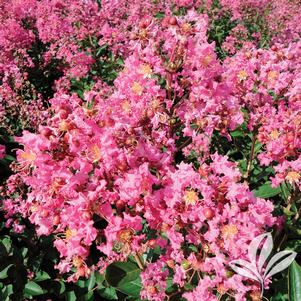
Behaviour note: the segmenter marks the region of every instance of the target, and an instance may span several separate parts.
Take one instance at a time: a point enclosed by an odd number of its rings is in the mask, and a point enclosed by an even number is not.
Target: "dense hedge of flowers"
[[[104,272],[111,263],[134,259],[141,270],[142,288],[140,294],[141,299],[160,301],[177,294],[188,300],[220,300],[221,296],[233,296],[237,300],[260,300],[258,284],[231,272],[229,261],[246,258],[250,241],[259,234],[282,227],[285,218],[276,216],[277,203],[254,195],[253,189],[258,187],[252,177],[252,167],[257,166],[268,173],[273,187],[290,186],[289,210],[301,188],[301,81],[300,1],[154,1],[143,1],[41,0],[1,1],[0,8],[0,75],[0,117],[3,130],[12,135],[21,147],[16,152],[16,161],[11,164],[12,175],[4,183],[2,208],[5,213],[6,225],[21,233],[25,226],[19,222],[21,217],[35,225],[38,236],[52,235],[60,257],[55,267],[73,282],[96,271]],[[250,145],[235,145],[235,133],[244,136]],[[235,157],[241,147],[248,151],[246,158]],[[217,24],[221,20],[230,25],[221,32]],[[0,159],[5,157],[6,148],[0,144]],[[91,262],[92,251],[98,254],[97,262]]]

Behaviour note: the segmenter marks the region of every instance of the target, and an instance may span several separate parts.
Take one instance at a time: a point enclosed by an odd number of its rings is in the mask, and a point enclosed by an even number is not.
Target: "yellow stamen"
[[[240,70],[242,71],[239,71],[238,77],[240,81],[243,81],[247,79],[248,77],[248,73],[244,70]]]
[[[157,98],[155,98],[152,102],[151,106],[154,110],[158,108],[159,108],[160,104],[160,100]]]
[[[121,230],[118,234],[119,241],[123,243],[130,243],[132,241],[133,235],[133,231],[130,229],[123,229],[125,230]]]
[[[75,267],[79,267],[83,265],[83,259],[79,256],[75,256],[74,255],[73,260],[72,262]]]
[[[198,196],[197,192],[193,191],[194,190],[190,190],[186,191],[184,196],[184,200],[187,206],[188,205],[195,205],[199,199]]]
[[[36,157],[36,156],[33,152],[27,151],[29,152],[23,152],[20,154],[21,158],[27,161],[31,162],[35,161]]]
[[[270,137],[274,140],[278,138],[279,136],[279,132],[276,130],[272,130],[271,135],[270,133]]]
[[[278,74],[279,75],[277,71],[271,71],[269,72],[268,73],[268,80],[271,81],[272,81],[278,78]]]
[[[182,26],[182,30],[185,32],[189,32],[192,28],[191,24],[187,23],[184,23]]]
[[[135,81],[132,86],[132,91],[136,94],[140,96],[141,94],[142,96],[143,88],[139,83]]]
[[[39,208],[40,207],[34,204],[30,206],[30,211],[33,212],[37,212]]]
[[[229,225],[224,226],[222,230],[222,235],[224,239],[232,239],[238,232],[237,226],[233,224],[229,224]]]
[[[65,236],[66,240],[72,239],[70,238],[74,236],[77,234],[77,231],[74,229],[67,228],[65,232]]]
[[[299,173],[294,171],[290,171],[290,173],[289,171],[286,177],[286,181],[287,180],[291,182],[298,182],[300,178],[301,177]]]
[[[211,55],[207,55],[203,58],[202,63],[206,68],[213,60],[213,57]]]
[[[146,64],[141,64],[143,65],[140,65],[139,69],[140,73],[144,75],[146,77],[150,77],[152,73],[152,67],[151,69],[150,65]]]
[[[93,163],[98,162],[102,158],[100,149],[95,143],[91,148],[92,153],[91,157],[93,161]]]
[[[131,110],[131,103],[127,100],[125,100],[122,104],[122,109],[127,113],[129,113]]]

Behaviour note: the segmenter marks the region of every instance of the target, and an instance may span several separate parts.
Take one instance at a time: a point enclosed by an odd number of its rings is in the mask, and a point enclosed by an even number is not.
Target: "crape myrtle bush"
[[[0,112],[1,206],[2,210],[0,280],[1,300],[189,300],[262,300],[259,284],[233,272],[228,263],[235,259],[247,259],[248,246],[254,237],[268,231],[273,232],[275,249],[290,249],[300,252],[301,124],[301,80],[300,1],[276,1],[241,0],[201,1],[169,0],[164,1],[20,0],[2,0],[0,4]],[[294,278],[287,290],[288,275],[286,271],[265,283],[267,297],[274,301],[300,297],[296,292],[299,282]]]

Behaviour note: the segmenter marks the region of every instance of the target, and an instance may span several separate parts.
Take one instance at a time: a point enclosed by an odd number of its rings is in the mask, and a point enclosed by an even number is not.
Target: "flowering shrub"
[[[25,298],[43,295],[64,300],[93,300],[95,290],[103,298],[125,300],[261,300],[258,284],[234,273],[229,266],[230,260],[247,258],[248,247],[253,238],[267,231],[273,231],[278,248],[300,249],[300,216],[301,164],[301,76],[300,7],[298,1],[149,1],[130,1],[32,0],[22,1],[14,0],[1,3],[0,47],[4,50],[1,57],[0,116],[4,135],[13,135],[18,145],[16,150],[9,144],[7,157],[4,146],[0,145],[0,158],[6,162],[15,154],[17,159],[10,164],[11,175],[2,183],[1,194],[5,226],[21,237],[33,224],[38,238],[33,242],[39,246],[46,236],[53,240],[53,266],[67,282],[68,290],[62,288],[65,282],[61,279],[59,289],[53,290],[35,283],[51,278],[37,278],[38,269],[25,262],[21,269],[28,269],[30,283],[23,282]],[[284,293],[267,281],[265,285],[276,298]],[[290,240],[288,229],[294,233],[296,240]],[[81,288],[72,290],[72,283],[78,284]],[[4,289],[9,298],[13,289]],[[9,265],[3,279],[8,277]]]

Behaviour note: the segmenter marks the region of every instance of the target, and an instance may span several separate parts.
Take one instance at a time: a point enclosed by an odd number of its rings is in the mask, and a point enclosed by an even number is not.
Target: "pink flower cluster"
[[[208,31],[210,16],[195,9],[202,4],[197,1],[131,1],[102,1],[102,9],[93,1],[27,0],[27,10],[21,1],[14,0],[12,6],[9,1],[4,1],[1,8],[0,47],[6,50],[1,59],[0,70],[4,75],[0,89],[4,106],[17,97],[18,91],[26,85],[24,68],[35,64],[26,53],[37,38],[49,46],[43,55],[43,64],[49,64],[53,58],[62,61],[62,75],[56,83],[54,96],[49,99],[49,108],[39,114],[48,118],[42,123],[36,122],[36,132],[24,131],[22,136],[15,139],[24,147],[17,151],[17,162],[11,165],[16,174],[7,180],[7,196],[3,206],[10,223],[19,215],[26,217],[34,224],[38,235],[55,235],[54,245],[60,253],[59,271],[68,274],[71,281],[90,274],[93,269],[103,270],[112,262],[125,261],[131,256],[138,258],[143,286],[141,297],[148,300],[165,300],[169,277],[186,300],[217,300],[217,294],[235,295],[238,300],[243,300],[258,287],[239,275],[232,275],[228,264],[231,260],[246,257],[248,245],[254,237],[276,224],[272,202],[254,196],[236,164],[227,157],[211,150],[213,136],[224,137],[231,143],[231,132],[245,122],[264,147],[259,157],[261,164],[273,166],[277,172],[272,184],[279,185],[284,179],[300,185],[301,159],[300,149],[301,140],[300,41],[273,44],[272,49],[257,49],[250,42],[243,42],[240,49],[235,48],[234,55],[221,62],[216,55],[214,43],[208,43]],[[99,46],[110,45],[113,52],[124,56],[124,67],[111,87],[95,78],[94,86],[84,92],[83,99],[70,91],[70,78],[82,78],[88,74],[94,61],[92,45],[84,50],[78,43],[89,40],[97,36]],[[222,1],[223,6],[231,8],[235,18],[241,16],[243,1]],[[98,266],[89,265],[90,248],[93,244],[101,253]],[[248,1],[248,6],[263,10],[269,1]],[[159,247],[160,257],[154,261],[149,260],[147,255]],[[187,292],[182,288],[197,277],[198,285]],[[174,10],[185,5],[187,13],[174,17]],[[35,24],[27,30],[19,22],[26,20]],[[192,155],[196,158],[192,164],[189,159]],[[244,31],[240,26],[234,32]]]
[[[42,112],[47,106],[48,95],[36,85],[36,81],[44,81],[39,85],[44,85],[48,89],[53,89],[62,82],[64,78],[79,78],[85,76],[89,71],[94,60],[91,54],[91,47],[85,49],[79,44],[93,36],[98,36],[98,29],[102,24],[100,12],[96,1],[63,1],[59,0],[51,1],[47,0],[43,1],[31,0],[22,1],[18,0],[9,1],[5,0],[0,3],[0,47],[1,51],[0,66],[0,120],[4,127],[11,133],[18,132],[16,128],[16,119],[20,124],[20,128],[35,129],[48,115]],[[49,71],[55,63],[59,63],[57,69]],[[53,80],[48,78],[50,72],[55,72]],[[3,107],[6,117],[1,112]]]
[[[275,41],[287,43],[295,39],[299,39],[300,35],[300,22],[298,21],[300,18],[300,3],[296,0],[288,1],[266,0],[221,0],[220,3],[224,11],[230,11],[233,20],[241,22],[256,22],[260,19],[263,25],[255,24],[261,26],[265,26],[262,29],[262,34],[273,35],[273,40]]]
[[[264,144],[264,149],[258,156],[262,165],[271,166],[275,167],[276,175],[272,182],[276,186],[285,180],[295,185],[300,187],[300,149],[301,141],[300,137],[301,129],[300,119],[301,103],[300,83],[301,65],[300,57],[301,46],[300,41],[289,43],[288,46],[280,44],[273,45],[271,50],[242,49],[235,57],[226,60],[225,64],[229,67],[225,75],[231,82],[235,84],[236,95],[238,95],[244,107],[250,112],[250,116],[248,126],[254,133],[258,132],[257,136],[260,143]]]

